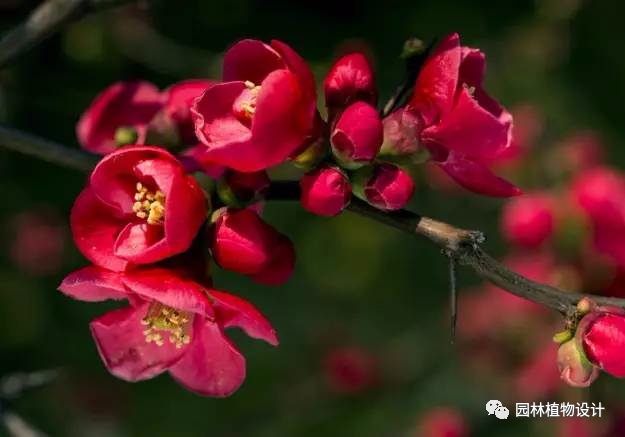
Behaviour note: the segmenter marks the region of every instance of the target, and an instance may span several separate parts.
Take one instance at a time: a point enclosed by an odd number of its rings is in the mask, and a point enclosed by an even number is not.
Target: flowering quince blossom
[[[366,57],[361,53],[353,53],[342,57],[334,63],[324,81],[324,92],[326,105],[331,113],[333,113],[346,107],[357,101],[361,101],[375,106],[377,102],[377,92],[374,78],[373,71]]]
[[[162,148],[147,146],[126,146],[104,157],[93,170],[87,187],[79,195],[72,209],[70,222],[73,236],[80,251],[94,264],[111,270],[122,271],[134,265],[152,263],[183,252],[188,249],[206,217],[207,207],[206,197],[193,177],[186,175],[182,166],[174,157]]]
[[[300,181],[302,193],[301,202],[303,207],[311,213],[323,216],[334,216],[340,213],[349,203],[351,198],[352,192],[347,176],[340,169],[333,167],[322,167],[304,175]]]
[[[544,193],[534,193],[530,195],[525,195],[511,200],[503,207],[501,225],[503,236],[511,243],[519,247],[526,248],[535,248],[540,246],[548,240],[553,234],[555,222],[555,204],[548,194]]]
[[[411,176],[403,169],[395,165],[388,163],[381,163],[363,171],[354,178],[354,194],[378,208],[384,210],[395,210],[403,208],[410,200],[414,192],[415,187]]]
[[[118,129],[123,128],[134,130],[134,136],[132,132],[127,132],[131,143],[144,144],[147,132],[147,126],[162,106],[162,97],[157,87],[146,81],[129,81],[127,82],[118,82],[105,89],[82,115],[77,125],[77,136],[80,143],[85,149],[98,154],[104,154],[114,151],[117,146],[116,136],[118,135]]]
[[[239,42],[229,49],[224,56],[223,81],[209,88],[195,103],[191,109],[198,138],[203,145],[202,160],[246,172],[261,170],[277,165],[284,161],[306,142],[315,126],[316,110],[316,93],[313,75],[301,57],[285,44],[274,39],[269,45],[257,40],[248,39]]]
[[[250,336],[277,346],[278,340],[275,331],[258,310],[246,301],[235,296],[203,286],[180,271],[158,267],[150,267],[129,272],[114,272],[91,266],[72,273],[65,278],[58,289],[67,295],[78,300],[93,302],[111,299],[128,301],[129,306],[111,311],[93,320],[89,326],[104,364],[113,375],[128,381],[138,381],[152,378],[166,371],[178,382],[188,389],[201,395],[220,397],[229,395],[241,385],[245,377],[245,359],[224,332],[224,328],[239,327]]]
[[[486,165],[488,161],[504,151],[511,145],[512,116],[486,93],[482,86],[485,67],[485,55],[479,50],[460,46],[458,34],[451,34],[443,40],[425,62],[416,81],[414,95],[404,110],[418,116],[416,120],[412,117],[411,124],[420,123],[419,128],[410,127],[419,131],[419,141],[427,148],[438,165],[462,186],[477,193],[491,196],[506,197],[517,195],[521,192],[517,187],[493,174]]]
[[[621,378],[625,377],[625,310],[619,307],[611,306],[597,306],[582,318],[577,328],[575,336],[576,347],[584,352],[588,362],[613,376]]]
[[[159,132],[163,134],[175,137],[177,142],[188,145],[197,145],[190,109],[192,101],[204,92],[213,82],[201,79],[182,81],[171,86],[161,93],[155,85],[144,81],[134,81],[118,82],[108,87],[97,97],[83,114],[77,126],[77,136],[81,145],[91,152],[103,155],[114,151],[118,146],[128,144],[145,144],[150,130],[159,131],[169,130],[174,132]]]
[[[248,209],[228,209],[220,214],[216,220],[211,241],[211,252],[219,266],[227,270],[250,276],[255,281],[262,284],[275,285],[281,284],[287,281],[293,270],[295,261],[295,250],[290,240],[265,222],[254,212]]]

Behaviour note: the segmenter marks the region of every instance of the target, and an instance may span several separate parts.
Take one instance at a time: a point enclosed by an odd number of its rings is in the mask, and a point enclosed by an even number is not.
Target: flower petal
[[[485,166],[477,162],[459,157],[454,157],[452,153],[449,160],[437,164],[457,182],[468,190],[481,194],[497,197],[507,197],[516,196],[522,194],[521,190],[509,182],[497,176],[493,173]]]
[[[458,34],[453,33],[442,40],[425,62],[416,81],[415,92],[409,106],[421,114],[427,126],[448,115],[452,108],[458,84],[458,78],[461,59],[461,49]]]
[[[479,105],[477,100],[470,95],[469,91],[466,87],[461,90],[456,104],[450,113],[437,124],[426,128],[422,133],[421,137],[424,142],[438,144],[472,158],[490,158],[498,155],[509,144],[510,120],[501,120]]]
[[[155,300],[176,309],[196,313],[208,318],[213,318],[214,314],[213,307],[207,295],[204,287],[197,283],[182,277],[171,270],[160,268],[150,268],[129,272],[123,277],[123,284],[133,292],[141,296],[147,300]]]
[[[124,286],[121,278],[122,274],[93,266],[89,266],[73,272],[64,278],[58,289],[65,294],[75,299],[85,301],[92,302],[103,301],[109,299],[113,299],[118,300],[127,298],[127,292]]]
[[[123,271],[131,265],[127,260],[115,255],[113,248],[118,235],[125,225],[125,221],[113,216],[111,209],[98,200],[89,186],[78,195],[71,212],[70,221],[73,238],[78,248],[85,257],[98,266],[117,271]]]
[[[258,273],[251,276],[255,282],[267,285],[280,285],[286,282],[292,274],[295,265],[296,255],[294,247],[291,241],[285,235],[278,234],[274,247],[272,257],[269,263]]]
[[[272,345],[277,346],[279,342],[275,329],[271,325],[269,321],[264,317],[256,307],[247,301],[231,294],[215,290],[209,290],[209,294],[213,299],[214,306],[219,316],[220,321],[225,328],[232,327],[239,327],[250,337],[263,340]]]
[[[228,50],[224,56],[223,65],[223,82],[236,81],[250,81],[257,85],[261,83],[269,73],[277,69],[284,69],[286,66],[279,53],[270,46],[258,40],[250,39],[244,39],[235,44]]]
[[[216,323],[197,317],[195,323],[192,343],[187,347],[185,355],[170,369],[171,376],[178,382],[189,390],[204,396],[223,397],[230,395],[240,387],[246,377],[245,359],[229,339],[225,336],[221,327]]]
[[[136,307],[127,307],[109,312],[92,321],[90,325],[91,331],[104,364],[111,373],[117,377],[129,381],[136,381],[148,379],[156,376],[166,370],[173,364],[187,351],[188,347],[177,349],[174,345],[167,341],[161,346],[157,346],[154,342],[147,343],[143,331],[145,327],[140,323],[147,313],[149,303],[144,302]]]

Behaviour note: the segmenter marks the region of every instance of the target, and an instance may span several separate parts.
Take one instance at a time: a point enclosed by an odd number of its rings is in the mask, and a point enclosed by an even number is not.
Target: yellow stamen
[[[165,213],[165,196],[159,189],[155,192],[151,192],[141,183],[139,181],[136,185],[136,193],[134,197],[133,211],[135,212],[136,216],[142,219],[147,219],[148,224],[154,225],[163,224],[163,221]]]
[[[190,343],[191,339],[191,325],[193,318],[193,314],[188,312],[182,311],[169,307],[157,302],[153,302],[150,306],[146,315],[142,320],[141,324],[148,327],[142,331],[148,344],[153,342],[159,346],[164,345],[164,335],[169,333],[168,338],[170,343],[174,344],[177,348],[181,348],[185,345]]]

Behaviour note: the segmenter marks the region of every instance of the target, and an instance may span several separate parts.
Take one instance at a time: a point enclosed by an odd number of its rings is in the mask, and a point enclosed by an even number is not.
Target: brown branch
[[[0,68],[4,67],[16,58],[26,52],[40,42],[54,33],[66,23],[94,11],[121,5],[136,0],[47,0],[34,9],[25,21],[9,31],[0,39]]]
[[[424,237],[436,244],[448,256],[452,257],[458,264],[470,267],[482,278],[507,291],[518,296],[543,305],[565,314],[572,312],[577,302],[585,295],[566,291],[533,281],[512,271],[483,251],[481,245],[485,240],[484,235],[478,231],[461,229],[440,221],[406,210],[387,212],[381,211],[358,199],[354,198],[349,206],[348,210],[409,234]],[[82,150],[68,147],[8,127],[0,126],[0,146],[53,163],[85,172],[90,171],[99,157]],[[299,182],[294,181],[273,181],[267,196],[268,200],[298,200],[300,196]],[[593,300],[602,305],[613,305],[625,307],[625,299],[592,296]]]

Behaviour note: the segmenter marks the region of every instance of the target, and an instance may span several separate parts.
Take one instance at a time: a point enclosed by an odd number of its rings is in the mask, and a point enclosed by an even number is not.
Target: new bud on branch
[[[349,204],[352,193],[351,186],[348,178],[344,172],[337,168],[333,167],[322,167],[303,176],[300,182],[301,190],[301,202],[303,207],[311,213],[323,216],[334,216],[338,214]]]
[[[414,192],[415,186],[411,176],[403,169],[395,165],[388,163],[380,163],[370,167],[364,168],[355,173],[353,181],[354,194],[377,208],[384,210],[395,210],[403,208],[410,200]]]

